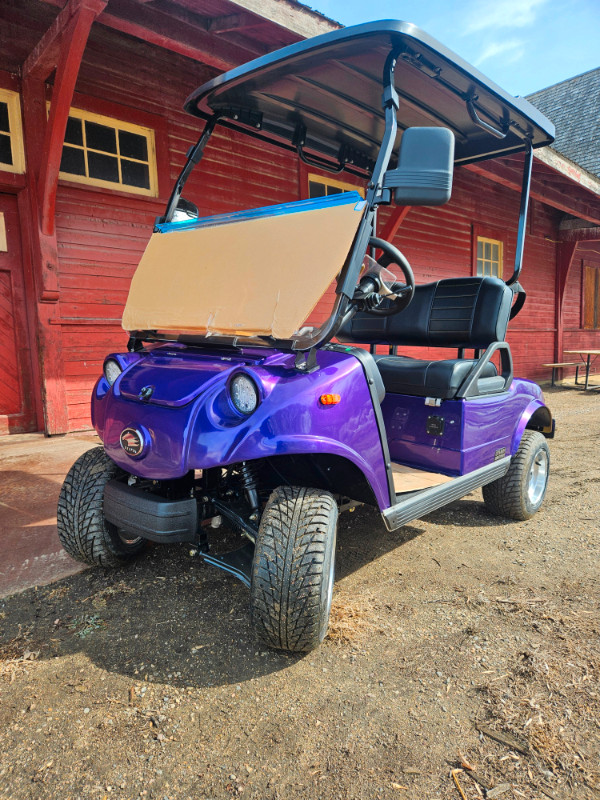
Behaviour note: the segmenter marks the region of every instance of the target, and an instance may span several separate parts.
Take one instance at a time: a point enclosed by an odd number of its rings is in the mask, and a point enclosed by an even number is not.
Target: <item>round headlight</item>
[[[258,390],[253,380],[245,374],[239,374],[232,379],[230,386],[231,399],[236,409],[241,413],[247,415],[251,414],[256,408],[258,404]]]
[[[103,372],[104,370],[104,375],[109,385],[112,386],[122,371],[122,369],[118,362],[114,359],[108,358],[104,363]]]

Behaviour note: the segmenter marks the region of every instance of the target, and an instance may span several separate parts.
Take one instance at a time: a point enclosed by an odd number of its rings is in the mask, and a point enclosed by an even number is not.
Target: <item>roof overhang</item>
[[[572,161],[550,147],[545,147],[538,150],[535,155],[537,159],[555,171],[565,176],[574,183],[591,192],[600,197],[600,179],[588,172]]]
[[[462,59],[411,23],[389,20],[349,27],[296,43],[231,70],[201,86],[186,101],[186,110],[204,119],[219,114],[229,127],[249,132],[275,144],[288,145],[295,142],[303,130],[304,148],[337,159],[343,151],[352,153],[367,164],[375,160],[383,137],[384,121],[381,96],[384,65],[391,51],[397,54],[395,81],[400,103],[398,115],[400,135],[403,129],[414,126],[441,126],[450,128],[456,136],[456,163],[464,163],[525,150],[528,138],[536,148],[553,142],[554,125],[524,99],[511,96]]]

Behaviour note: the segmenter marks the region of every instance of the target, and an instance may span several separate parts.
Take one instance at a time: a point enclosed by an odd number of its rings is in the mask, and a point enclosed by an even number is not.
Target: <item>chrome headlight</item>
[[[109,358],[104,363],[103,371],[106,379],[109,385],[112,386],[123,370],[120,365],[115,359]]]
[[[257,387],[253,380],[248,376],[244,374],[238,374],[232,380],[230,386],[230,393],[232,402],[235,408],[241,413],[245,415],[251,414],[257,408],[259,397]]]

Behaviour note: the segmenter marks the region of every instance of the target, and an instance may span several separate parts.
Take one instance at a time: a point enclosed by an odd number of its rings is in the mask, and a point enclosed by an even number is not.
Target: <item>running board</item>
[[[509,456],[484,467],[440,485],[398,496],[400,500],[395,504],[381,513],[389,532],[397,529],[411,521],[419,518],[465,496],[470,492],[504,476],[508,470],[511,460]]]
[[[254,552],[254,544],[249,542],[240,548],[230,552],[218,555],[213,555],[206,553],[198,553],[206,563],[221,569],[237,578],[249,588],[251,585],[251,575]]]

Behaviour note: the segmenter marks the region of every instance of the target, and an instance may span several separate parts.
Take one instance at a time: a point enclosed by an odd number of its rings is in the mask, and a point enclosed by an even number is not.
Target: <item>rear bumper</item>
[[[104,515],[107,520],[122,530],[153,541],[165,543],[186,542],[193,542],[197,541],[198,521],[198,507],[195,499],[168,500],[127,485],[114,479],[106,484],[104,494]]]

